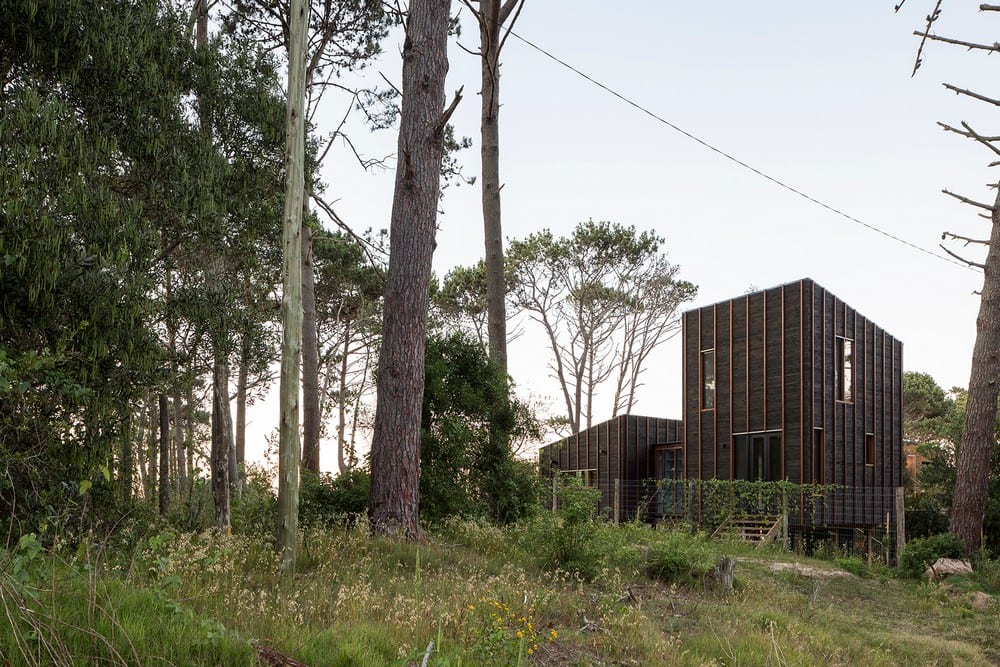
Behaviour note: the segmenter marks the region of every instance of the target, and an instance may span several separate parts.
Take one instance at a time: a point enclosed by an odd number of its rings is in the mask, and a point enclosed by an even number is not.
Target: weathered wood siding
[[[902,485],[902,343],[812,280],[805,279],[686,312],[683,317],[684,377],[685,471],[688,479],[732,479],[736,475],[733,452],[734,435],[764,432],[781,432],[781,478],[801,484],[820,482],[850,487],[821,508],[813,522],[844,526],[877,526],[894,512],[893,489]],[[838,337],[851,340],[853,348],[852,401],[841,401],[838,395]],[[709,409],[702,405],[702,353],[713,349],[715,369],[715,405]],[[817,439],[822,438],[822,468],[813,460]],[[874,459],[866,462],[866,446],[874,446]]]
[[[654,477],[653,451],[656,445],[682,442],[682,424],[680,420],[630,415],[621,415],[539,449],[540,471],[550,478],[553,468],[570,474],[577,471],[594,470],[595,487],[601,491],[600,509],[614,518],[615,479],[618,479],[619,517],[624,520],[633,517],[651,491],[648,481]]]

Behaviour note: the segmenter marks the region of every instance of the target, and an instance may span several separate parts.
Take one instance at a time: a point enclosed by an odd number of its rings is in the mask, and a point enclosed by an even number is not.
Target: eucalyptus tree
[[[450,23],[450,0],[412,0],[407,14],[402,57],[402,91],[395,185],[390,228],[390,255],[386,281],[382,344],[379,357],[376,410],[371,453],[372,480],[368,514],[375,531],[419,539],[419,467],[421,408],[424,383],[424,356],[430,283],[446,126],[461,97],[456,95],[451,105],[445,109],[445,80],[448,68],[447,41]]]
[[[303,114],[307,125],[312,125],[320,100],[329,89],[347,94],[349,108],[365,108],[377,94],[348,87],[343,74],[363,67],[380,53],[380,41],[385,36],[391,17],[377,0],[341,0],[337,2],[307,2],[308,25],[305,41],[305,64],[304,75],[306,100]],[[318,473],[320,465],[320,437],[322,428],[319,383],[320,368],[316,318],[313,225],[305,224],[302,230],[301,252],[303,285],[302,386],[303,451],[302,460],[304,467]],[[288,18],[288,2],[276,3],[269,0],[227,0],[223,21],[226,30],[274,48],[289,49],[290,24]],[[307,162],[305,207],[310,198],[317,198],[325,211],[330,208],[322,201],[315,173],[319,163],[338,139],[346,141],[357,155],[357,151],[342,130],[343,123],[315,146],[315,153]],[[302,220],[307,221],[311,218],[307,213]]]
[[[651,232],[637,232],[635,228],[604,221],[590,221],[579,224],[569,237],[557,238],[548,229],[509,243],[507,261],[511,302],[540,327],[551,352],[550,370],[561,388],[568,421],[574,432],[592,425],[597,391],[609,378],[615,381],[613,412],[631,408],[648,354],[678,328],[678,306],[696,295],[695,286],[677,279],[678,267],[669,263],[660,250],[665,240]]]

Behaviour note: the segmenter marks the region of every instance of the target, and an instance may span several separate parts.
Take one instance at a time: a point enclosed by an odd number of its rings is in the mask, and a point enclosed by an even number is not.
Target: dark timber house
[[[625,466],[613,455],[588,459],[588,465],[607,505],[614,501],[606,491],[613,488],[646,489],[657,481],[750,480],[787,481],[799,484],[836,485],[837,489],[813,500],[788,519],[790,533],[823,537],[842,543],[883,532],[900,532],[904,457],[902,447],[902,343],[809,278],[684,312],[683,317],[683,416],[681,437],[650,437],[628,429],[616,431],[618,450],[628,452]],[[680,498],[646,494],[624,503],[619,510],[623,519],[634,514],[645,496],[653,499],[643,507],[649,517],[665,516],[695,509],[681,506]],[[542,449],[542,469],[581,470],[579,455],[566,455],[587,431]],[[617,417],[621,424],[644,418]]]

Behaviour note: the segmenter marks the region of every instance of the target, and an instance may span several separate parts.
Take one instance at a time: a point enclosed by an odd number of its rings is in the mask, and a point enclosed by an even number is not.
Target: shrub
[[[353,525],[367,510],[370,487],[370,475],[368,471],[355,469],[343,473],[335,477],[327,473],[318,475],[304,470],[301,477],[299,516],[300,523],[305,527],[328,525],[335,523],[347,523]]]
[[[964,554],[963,544],[952,533],[944,533],[930,537],[914,539],[906,544],[900,556],[898,568],[902,576],[912,578],[920,578],[926,569],[939,558],[961,558]]]
[[[253,535],[271,535],[275,529],[276,503],[276,496],[271,484],[271,480],[267,470],[258,465],[250,465],[245,468],[243,488],[239,495],[234,494],[231,511],[231,519],[234,532]]]
[[[692,584],[700,582],[715,567],[717,556],[702,533],[691,534],[684,530],[674,530],[667,533],[651,545],[647,554],[646,574],[651,578],[671,583]]]
[[[598,528],[595,518],[601,493],[595,489],[584,487],[580,479],[570,476],[558,478],[556,495],[558,507],[554,513],[543,512],[529,524],[524,537],[525,547],[543,569],[562,569],[575,572],[584,578],[591,578],[597,574],[603,553],[594,537]]]

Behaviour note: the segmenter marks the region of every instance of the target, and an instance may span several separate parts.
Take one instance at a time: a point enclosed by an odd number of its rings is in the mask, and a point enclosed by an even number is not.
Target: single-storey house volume
[[[640,515],[655,519],[693,512],[701,492],[685,495],[678,490],[678,481],[692,488],[708,480],[782,481],[823,488],[816,498],[804,500],[787,520],[790,532],[843,542],[901,531],[904,457],[902,445],[902,343],[824,288],[808,278],[687,311],[683,315],[683,420],[621,416],[542,448],[539,458],[543,473],[581,471],[584,482],[602,490],[602,507],[619,519]]]

